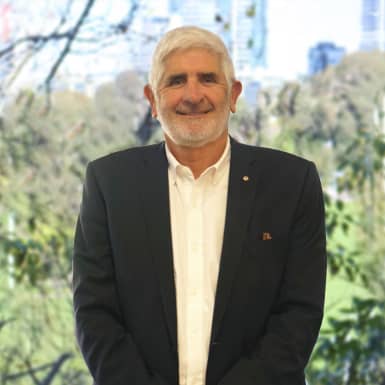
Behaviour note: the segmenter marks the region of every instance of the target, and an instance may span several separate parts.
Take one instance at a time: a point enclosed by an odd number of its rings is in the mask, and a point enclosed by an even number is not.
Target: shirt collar
[[[227,136],[226,146],[221,156],[217,162],[206,169],[202,173],[198,179],[207,174],[211,174],[211,182],[215,184],[217,181],[221,172],[229,165],[231,148],[230,143],[229,136]],[[181,164],[174,156],[171,152],[166,142],[165,145],[165,150],[170,172],[173,179],[173,183],[176,183],[177,179],[177,176],[193,178],[191,170],[187,167]]]

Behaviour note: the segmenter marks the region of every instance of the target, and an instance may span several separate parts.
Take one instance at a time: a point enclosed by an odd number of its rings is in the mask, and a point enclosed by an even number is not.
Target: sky
[[[308,65],[307,56],[308,49],[321,41],[330,41],[346,48],[347,52],[352,52],[358,49],[360,39],[361,17],[361,0],[270,0],[268,12],[269,24],[268,61],[268,68],[270,73],[279,75],[285,78],[293,78],[297,75],[306,73]]]

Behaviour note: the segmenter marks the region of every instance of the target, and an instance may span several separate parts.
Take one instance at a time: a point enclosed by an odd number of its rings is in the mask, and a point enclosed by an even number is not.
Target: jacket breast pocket
[[[244,258],[244,274],[248,277],[248,281],[251,286],[267,289],[268,288],[272,289],[277,287],[282,280],[286,264],[287,254],[287,245],[284,239],[262,240],[256,240],[254,239],[246,243]]]
[[[286,255],[287,245],[287,241],[283,238],[279,238],[270,240],[252,239],[248,239],[246,243],[246,253],[248,253],[250,257],[259,257],[268,256],[272,254],[278,257]]]

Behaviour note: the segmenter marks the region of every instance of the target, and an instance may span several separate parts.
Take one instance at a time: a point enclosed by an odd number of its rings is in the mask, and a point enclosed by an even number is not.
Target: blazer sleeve
[[[148,370],[131,336],[124,327],[117,292],[111,246],[109,236],[109,227],[104,200],[93,170],[93,162],[87,168],[81,207],[75,234],[73,261],[73,298],[77,339],[86,363],[94,379],[96,385],[166,385],[163,379]]]
[[[284,275],[280,289],[269,317],[262,337],[253,343],[248,356],[240,358],[231,368],[220,381],[218,385],[305,385],[304,371],[317,338],[322,320],[324,299],[326,272],[326,248],[323,195],[318,175],[314,164],[309,162],[300,195],[298,198],[294,216],[289,234],[290,239]]]

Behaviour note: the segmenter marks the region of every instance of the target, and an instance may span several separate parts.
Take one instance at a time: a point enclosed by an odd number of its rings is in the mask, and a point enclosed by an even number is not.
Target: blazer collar
[[[212,328],[211,342],[215,342],[219,337],[220,327],[226,308],[234,279],[241,256],[243,246],[247,231],[247,227],[251,216],[256,190],[256,185],[258,177],[253,166],[255,161],[255,148],[241,144],[231,138],[231,156],[226,215],[223,244],[218,277]]]

